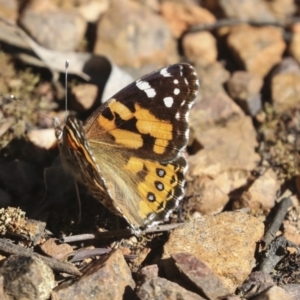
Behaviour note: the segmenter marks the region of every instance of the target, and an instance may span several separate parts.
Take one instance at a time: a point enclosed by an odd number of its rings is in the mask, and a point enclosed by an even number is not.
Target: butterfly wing
[[[145,76],[129,85],[115,95],[91,115],[84,126],[89,140],[97,140],[102,139],[101,136],[105,135],[104,140],[111,143],[114,147],[118,146],[131,153],[131,155],[142,158],[150,158],[156,160],[168,162],[181,155],[182,150],[186,147],[189,133],[188,126],[189,111],[192,105],[198,90],[199,86],[196,72],[192,66],[188,64],[178,64],[169,66]]]
[[[124,216],[134,228],[150,225],[164,220],[177,205],[184,193],[184,174],[186,170],[186,161],[182,153],[187,144],[189,135],[188,120],[189,112],[199,87],[197,76],[193,67],[188,64],[178,64],[169,66],[145,76],[121,90],[91,115],[84,126],[91,153],[101,175],[101,179],[111,199],[110,204],[114,206],[113,210]]]

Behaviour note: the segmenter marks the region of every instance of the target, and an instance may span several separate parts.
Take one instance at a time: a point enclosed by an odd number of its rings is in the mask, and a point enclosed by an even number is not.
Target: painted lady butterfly
[[[64,167],[75,176],[76,180],[85,184],[94,196],[98,200],[112,212],[125,218],[134,230],[157,224],[167,219],[184,195],[184,175],[188,166],[183,154],[189,138],[189,113],[198,90],[199,84],[195,70],[191,65],[182,63],[168,66],[145,76],[127,86],[98,108],[84,124],[74,117],[67,118],[65,126],[61,128],[56,119],[55,130],[59,143]]]

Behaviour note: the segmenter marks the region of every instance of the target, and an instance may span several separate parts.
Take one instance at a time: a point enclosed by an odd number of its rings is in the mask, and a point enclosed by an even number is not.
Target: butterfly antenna
[[[69,60],[66,60],[65,63],[65,121],[67,120],[68,112],[67,113],[68,105],[68,92],[67,88],[68,78],[68,74]],[[79,191],[77,183],[75,181],[75,185],[77,197],[79,210],[78,215],[79,215],[78,219],[79,217],[78,223],[80,223],[81,219],[81,204]]]
[[[69,60],[66,60],[65,63],[65,120],[66,120],[68,115],[67,111],[68,107],[68,93],[67,88],[68,78],[68,74]]]

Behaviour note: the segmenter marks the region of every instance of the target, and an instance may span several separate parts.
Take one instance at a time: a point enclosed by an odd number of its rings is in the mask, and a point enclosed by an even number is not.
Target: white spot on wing
[[[152,202],[153,200],[154,202],[155,198],[153,194],[149,194],[147,198],[148,198],[148,200]]]
[[[176,79],[175,78],[173,82],[175,83],[173,84],[178,84],[180,82]]]
[[[180,93],[180,89],[176,88],[174,90],[174,94],[177,95]]]
[[[180,119],[180,115],[178,111],[175,115],[175,117],[178,121]]]
[[[158,176],[161,177],[165,176],[165,171],[163,169],[159,169],[158,172]]]
[[[187,111],[185,115],[185,119],[187,123],[189,120],[189,111]]]
[[[162,183],[158,183],[157,185],[157,189],[161,191],[165,188],[164,187]]]
[[[188,164],[186,164],[183,170],[184,175],[187,171],[188,169]]]
[[[187,131],[186,129],[185,136],[188,142],[189,138],[189,128]]]
[[[174,102],[173,98],[171,97],[165,97],[163,100],[166,107],[170,107],[168,108],[172,107],[172,106]]]
[[[160,74],[165,77],[171,77],[172,75],[168,72],[168,68],[163,68],[162,70],[161,68]]]
[[[184,80],[184,81],[186,85],[188,85],[188,81],[185,77]]]
[[[192,102],[188,103],[188,108],[191,109],[194,103],[195,102]]]
[[[152,98],[156,96],[156,92],[155,89],[152,88],[148,82],[144,81],[141,81],[140,79],[136,81],[136,85],[138,88],[146,93],[148,98]]]

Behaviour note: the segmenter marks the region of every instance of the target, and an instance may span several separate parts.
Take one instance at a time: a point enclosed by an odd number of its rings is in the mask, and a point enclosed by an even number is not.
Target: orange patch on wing
[[[81,149],[81,155],[83,155],[88,162],[96,169],[97,168],[94,162],[86,148],[82,145],[76,140],[72,131],[68,130],[67,138],[68,146],[69,147],[73,149],[78,152],[79,152],[79,149]]]
[[[120,145],[122,145],[128,148],[134,149],[138,149],[142,147],[143,145],[143,140],[141,135],[137,133],[132,132],[120,129],[115,129],[109,132],[115,138],[115,142]]]
[[[173,127],[171,123],[161,120],[157,118],[146,109],[141,108],[138,104],[135,104],[136,111],[134,115],[137,120],[136,126],[138,131],[143,134],[149,134],[156,139],[154,144],[153,151],[157,154],[163,154],[172,139],[173,135],[172,133]]]
[[[165,152],[167,145],[168,147],[169,142],[167,140],[161,139],[156,139],[155,143],[153,147],[153,151],[157,154],[162,154]]]
[[[161,121],[147,120],[138,120],[136,125],[139,132],[140,132],[144,134],[149,134],[155,138],[158,139],[172,140],[172,131],[173,127],[172,124]]]
[[[138,158],[133,157],[132,156],[124,167],[126,169],[135,174],[143,170],[144,166],[144,164],[142,160]]]
[[[101,115],[98,118],[98,124],[107,131],[110,131],[116,128],[115,122],[114,120],[110,120]]]
[[[127,120],[131,119],[134,115],[126,106],[116,100],[112,102],[111,102],[109,106],[108,106],[110,109],[112,113],[117,113],[123,120]]]
[[[157,118],[146,109],[141,108],[138,104],[135,104],[135,107],[136,111],[134,114],[137,120],[137,128],[141,133],[145,134],[149,134],[155,138],[161,138],[169,140],[173,139],[172,138],[172,132],[173,128],[172,124]]]
[[[173,137],[173,132],[172,134],[173,127],[171,123],[159,119],[148,110],[143,108],[137,104],[135,104],[135,113],[131,112],[126,106],[115,99],[112,100],[115,100],[111,102],[108,107],[114,117],[111,121],[101,114],[98,118],[98,124],[107,131],[114,137],[116,143],[125,147],[132,149],[140,149],[143,145],[142,134],[150,134],[155,140],[153,150],[157,154],[163,154]],[[117,128],[115,119],[116,113],[124,122],[136,117],[136,128],[138,133],[127,130]]]
[[[127,120],[131,119],[134,115],[126,106],[119,102],[115,99],[112,100],[115,100],[111,102],[108,107],[111,111],[113,115],[118,114],[122,120],[126,121]],[[114,117],[112,120],[107,119],[105,116],[101,115],[98,118],[98,124],[107,131],[110,131],[116,128],[115,119]]]
[[[68,146],[71,148],[76,150],[78,147],[74,139],[70,134],[67,134],[67,138]]]

